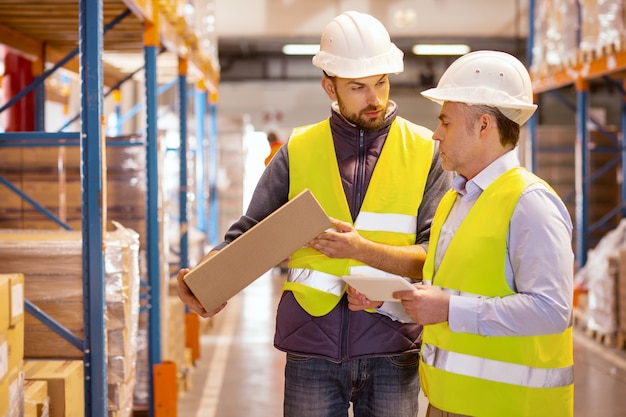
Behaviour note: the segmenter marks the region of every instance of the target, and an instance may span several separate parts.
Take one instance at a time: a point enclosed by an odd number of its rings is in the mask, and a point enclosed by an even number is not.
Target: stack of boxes
[[[50,317],[80,338],[83,339],[83,319],[82,238],[80,232],[64,231],[5,230],[0,233],[0,272],[22,271],[26,298]],[[126,417],[132,415],[137,329],[139,310],[139,247],[137,234],[131,230],[118,226],[118,230],[107,233],[105,255],[105,281],[107,376],[109,398],[108,406],[110,417]],[[21,327],[25,344],[24,357],[28,359],[26,379],[50,379],[55,370],[66,374],[61,377],[65,382],[69,378],[79,378],[81,396],[83,392],[82,361],[83,353],[31,315],[26,314]],[[33,377],[34,367],[41,378]],[[80,369],[81,375],[76,376],[76,368]],[[84,413],[84,408],[80,408],[79,416]],[[74,399],[71,409],[77,407]],[[74,391],[73,397],[80,397]]]
[[[548,77],[552,74],[560,71],[579,67],[593,60],[624,50],[626,39],[625,31],[626,23],[626,6],[622,0],[544,0],[536,2],[534,13],[534,42],[532,46],[532,72],[539,77]],[[579,11],[583,18],[579,20]]]
[[[80,151],[78,147],[25,147],[21,148],[5,148],[0,155],[0,174],[44,208],[73,228],[77,232],[59,232],[59,226],[26,201],[14,193],[6,192],[0,202],[0,261],[0,271],[21,271],[27,276],[27,298],[81,339],[83,338],[82,283],[81,206]],[[116,269],[110,259],[105,259],[107,271],[107,352],[109,417],[122,417],[131,413],[133,405],[146,403],[148,393],[147,314],[143,313],[139,319],[133,316],[139,309],[139,276],[147,281],[145,258],[146,149],[140,136],[108,137],[103,163],[107,167],[103,185],[105,210],[103,214],[108,230],[114,229],[117,220],[129,229],[140,231],[138,248],[119,247],[108,240],[107,257],[116,257],[118,266],[130,262],[133,266],[133,286],[122,281],[130,277],[127,269]],[[82,353],[39,321],[27,314],[26,321],[28,339],[26,357],[30,359],[54,359],[73,360],[82,359]],[[171,338],[167,333],[168,328],[184,329],[184,319],[172,324],[168,315],[168,297],[162,297],[162,314],[163,346],[180,343],[184,351],[185,338]],[[159,188],[159,243],[159,250],[163,261],[162,274],[167,273],[167,232],[163,194]],[[193,239],[196,250],[189,254],[199,258],[202,244]],[[167,294],[168,279],[163,279],[162,294]],[[113,288],[118,292],[110,292],[108,288]],[[160,165],[164,155],[159,155]]]
[[[19,417],[23,416],[24,390],[23,358],[24,354],[24,278],[22,274],[12,273],[10,274],[0,274],[0,416],[13,417]]]
[[[539,148],[535,173],[548,182],[563,199],[574,222],[576,218],[575,180],[577,176],[576,171],[576,152],[580,152],[576,147],[576,128],[572,126],[545,126],[539,125],[537,129],[537,141]],[[589,168],[594,180],[591,184],[588,197],[589,205],[588,220],[590,225],[598,222],[620,204],[620,194],[619,165],[611,165],[610,161],[619,157],[619,153],[615,145],[599,131],[590,131],[589,148]],[[614,229],[619,223],[619,213],[608,219],[604,228],[595,229],[587,236],[589,248],[593,248],[608,231]],[[617,135],[617,128],[607,126],[606,131]],[[574,250],[577,237],[574,229],[573,244]]]
[[[626,39],[625,34],[626,6],[622,0],[579,0],[581,11],[581,15],[585,18],[581,18],[580,43],[581,61],[586,62],[611,53],[620,51],[625,47],[624,42]]]
[[[29,388],[29,398],[23,403],[28,405],[29,410],[39,414],[31,414],[38,417],[47,417],[46,411],[50,417],[60,416],[65,417],[83,417],[85,413],[84,384],[83,362],[76,360],[38,360],[34,361],[26,361],[24,365],[24,375]]]
[[[622,247],[619,253],[619,265],[616,285],[617,325],[618,328],[617,333],[617,346],[623,349],[626,349],[626,247]]]

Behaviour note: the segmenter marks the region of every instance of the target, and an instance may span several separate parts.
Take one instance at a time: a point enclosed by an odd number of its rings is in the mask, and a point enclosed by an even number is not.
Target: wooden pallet
[[[626,46],[625,39],[620,38],[604,45],[599,45],[594,48],[584,50],[580,50],[578,54],[578,62],[585,64],[598,59],[605,57],[611,56],[623,51]]]
[[[607,347],[617,347],[617,335],[614,333],[605,333],[587,328],[585,331],[586,335],[595,340],[599,343]]]
[[[586,330],[587,328],[587,313],[578,308],[574,308],[573,311],[573,326],[577,328],[582,330]]]
[[[616,344],[617,348],[622,349],[626,349],[626,332],[617,330],[616,340]]]

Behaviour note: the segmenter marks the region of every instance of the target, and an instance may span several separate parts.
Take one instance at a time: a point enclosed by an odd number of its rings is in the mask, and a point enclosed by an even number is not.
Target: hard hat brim
[[[397,74],[404,71],[403,56],[403,52],[392,43],[390,50],[384,54],[358,60],[346,59],[320,50],[312,59],[313,65],[321,69],[330,76],[352,79],[361,78],[382,74]]]
[[[470,105],[485,105],[497,108],[506,116],[513,121],[521,125],[525,123],[537,109],[537,105],[525,102],[509,95],[504,91],[480,87],[444,88],[435,87],[421,92],[421,95],[428,99],[441,105],[446,101],[463,103]]]

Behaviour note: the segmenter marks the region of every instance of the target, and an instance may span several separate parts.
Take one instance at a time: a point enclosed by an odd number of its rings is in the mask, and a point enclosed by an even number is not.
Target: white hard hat
[[[403,59],[403,52],[390,41],[390,36],[381,22],[370,15],[354,11],[347,11],[333,19],[325,28],[322,34],[320,44],[320,50],[312,59],[313,65],[321,69],[328,75],[343,78],[359,78],[382,74],[399,73],[404,70]]]
[[[442,76],[436,88],[432,88],[420,93],[425,97],[440,104],[446,101],[459,102],[469,104],[486,105],[498,108],[506,117],[520,125],[524,124],[532,115],[538,106],[533,103],[533,94],[530,76],[525,66],[515,57],[507,53],[496,51],[475,51],[462,56],[451,64]]]

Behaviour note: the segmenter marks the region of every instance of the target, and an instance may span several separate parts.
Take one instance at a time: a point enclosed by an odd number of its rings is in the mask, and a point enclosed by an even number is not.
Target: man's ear
[[[335,86],[332,80],[328,77],[323,77],[321,81],[321,84],[323,89],[331,100],[334,101],[337,99],[336,91],[335,90]]]
[[[496,123],[494,118],[490,115],[486,113],[481,115],[478,121],[480,129],[481,134],[487,132],[487,130],[495,126]]]

